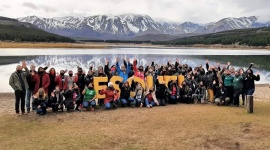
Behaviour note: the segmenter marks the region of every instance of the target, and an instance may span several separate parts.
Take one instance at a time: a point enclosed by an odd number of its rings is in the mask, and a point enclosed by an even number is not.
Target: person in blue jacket
[[[130,64],[129,59],[127,59],[127,63],[124,59],[123,62],[122,66],[121,64],[121,69],[119,63],[119,58],[117,58],[116,61],[116,68],[119,76],[123,78],[123,83],[124,83],[128,80],[128,76],[130,71]]]

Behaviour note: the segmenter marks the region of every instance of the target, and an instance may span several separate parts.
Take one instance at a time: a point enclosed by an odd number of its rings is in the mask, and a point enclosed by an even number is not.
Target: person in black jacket
[[[218,105],[225,105],[229,102],[229,98],[225,96],[227,96],[227,90],[223,85],[222,83],[219,83],[219,87],[217,88],[217,92],[215,96],[215,103]]]
[[[36,111],[37,114],[41,115],[45,115],[47,112],[46,108],[47,110],[48,101],[48,97],[45,92],[43,88],[40,88],[38,91],[33,97],[34,98],[33,105],[35,107]]]
[[[82,69],[83,68],[79,67],[77,69],[78,71],[77,76],[78,80],[77,80],[76,84],[78,87],[78,91],[80,91],[80,99],[76,101],[76,106],[75,110],[79,111],[79,106],[82,104],[84,96],[82,96],[82,92],[85,87],[85,74]]]
[[[191,101],[193,100],[192,97],[192,89],[187,85],[186,85],[185,81],[183,81],[181,86],[180,89],[180,101],[188,104],[194,103]]]
[[[87,75],[85,77],[84,82],[85,80],[85,85],[90,85],[88,84],[93,83],[94,76],[94,72],[91,70],[89,70]]]
[[[255,91],[255,81],[260,81],[260,76],[259,74],[255,75],[254,76],[253,71],[252,69],[249,69],[248,68],[247,73],[244,78],[245,85],[244,86],[245,90],[245,94],[248,95],[253,95]]]
[[[74,109],[75,105],[74,107],[75,102],[77,105],[77,101],[79,101],[81,97],[80,92],[77,85],[73,87],[74,86],[70,85],[63,95],[64,95],[65,99],[64,103],[65,107],[66,108],[68,112]]]
[[[31,100],[33,96],[33,92],[35,87],[35,82],[32,81],[32,76],[31,74],[35,74],[37,73],[35,70],[35,66],[33,63],[30,67],[30,73],[32,73],[26,77],[26,79],[29,87],[26,91],[26,103],[27,113],[30,113],[30,108]],[[32,110],[34,110],[34,109],[33,105],[32,106]],[[32,105],[33,104],[33,100],[32,99]]]
[[[120,99],[122,106],[122,107],[126,107],[127,105],[131,106],[135,106],[136,105],[135,102],[136,102],[134,98],[130,97],[131,88],[128,81],[127,80],[124,84],[121,82],[119,83],[119,87],[121,90]]]
[[[52,93],[51,91],[51,95],[48,102],[48,107],[51,107],[53,112],[57,112],[59,110],[63,111],[63,96],[60,92],[60,90],[58,86],[57,85],[55,89]]]
[[[167,100],[166,96],[166,92],[167,88],[166,88],[164,80],[161,84],[160,84],[157,78],[156,83],[156,97],[159,102],[160,106],[166,106],[166,100],[167,102],[166,98]]]
[[[199,102],[204,103],[206,100],[206,88],[202,80],[199,85],[199,88],[198,86],[194,93],[193,95],[192,93],[192,97],[195,104],[199,101]]]

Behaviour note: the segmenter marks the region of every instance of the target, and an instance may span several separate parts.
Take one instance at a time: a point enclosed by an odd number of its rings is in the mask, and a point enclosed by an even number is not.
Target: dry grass
[[[191,47],[181,46],[174,46],[158,45],[154,45],[145,43],[141,44],[127,43],[106,43],[96,42],[76,43],[42,43],[36,42],[38,43],[24,42],[0,42],[0,48],[77,48],[98,49],[114,47],[142,47],[157,48],[155,47],[164,48],[199,48],[218,49],[230,49],[245,50],[250,49],[248,50],[257,49],[270,50],[270,46],[264,47],[252,47],[245,46],[225,45],[207,45],[197,44]]]
[[[270,106],[268,102],[255,102],[255,114],[247,114],[243,107],[238,108],[232,107],[221,107],[210,105],[187,105],[181,104],[162,107],[155,107],[151,109],[143,108],[128,108],[109,111],[99,110],[95,112],[80,112],[53,114],[49,114],[46,116],[37,116],[33,113],[23,116],[7,115],[0,117],[0,141],[1,149],[97,149],[169,149],[232,149],[270,149],[270,116],[269,118]]]
[[[105,46],[103,45],[95,45],[97,44],[89,45],[81,44],[65,43],[25,43],[11,42],[0,42],[0,48],[76,48],[99,49],[105,48]]]

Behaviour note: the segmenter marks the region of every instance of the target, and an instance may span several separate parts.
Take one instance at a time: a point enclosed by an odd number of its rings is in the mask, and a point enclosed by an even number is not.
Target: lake
[[[14,48],[2,48],[0,55],[0,77],[1,81],[0,92],[13,92],[11,87],[9,85],[9,78],[12,72],[16,71],[16,67],[20,62],[22,60],[26,60],[28,65],[34,64],[38,67],[36,69],[40,66],[44,67],[48,65],[55,68],[58,73],[59,70],[66,69],[76,71],[77,66],[81,66],[86,72],[91,64],[96,68],[101,65],[104,66],[106,58],[110,60],[110,65],[114,64],[117,57],[121,58],[130,58],[132,62],[134,58],[138,58],[138,65],[147,65],[153,61],[158,64],[166,64],[168,60],[172,60],[174,63],[176,58],[180,59],[181,63],[188,64],[192,67],[195,67],[201,64],[205,67],[205,60],[209,58],[210,65],[216,66],[217,62],[221,62],[221,66],[229,61],[232,62],[232,66],[236,68],[236,69],[240,67],[247,68],[251,61],[255,63],[254,73],[259,72],[261,75],[261,81],[255,83],[260,84],[269,84],[270,80],[270,51],[264,50],[234,50],[212,49],[186,48],[122,48],[100,49],[59,49],[55,48],[41,49],[34,48],[30,49]]]

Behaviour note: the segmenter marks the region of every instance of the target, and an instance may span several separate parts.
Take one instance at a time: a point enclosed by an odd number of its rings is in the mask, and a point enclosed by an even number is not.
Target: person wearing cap
[[[113,83],[111,82],[109,82],[108,85],[108,87],[103,87],[105,88],[101,90],[100,93],[101,95],[105,95],[104,103],[105,105],[105,109],[110,110],[108,109],[114,108],[118,107],[117,106],[119,96],[118,95],[118,91],[113,87]]]
[[[21,102],[21,111],[23,115],[25,112],[25,103],[26,89],[28,89],[28,84],[26,80],[26,76],[30,75],[30,73],[27,67],[25,62],[23,62],[22,65],[18,65],[15,72],[11,74],[9,81],[9,85],[12,87],[15,92],[15,110],[16,114],[19,114],[19,105]],[[22,72],[22,69],[25,69],[25,72]]]

